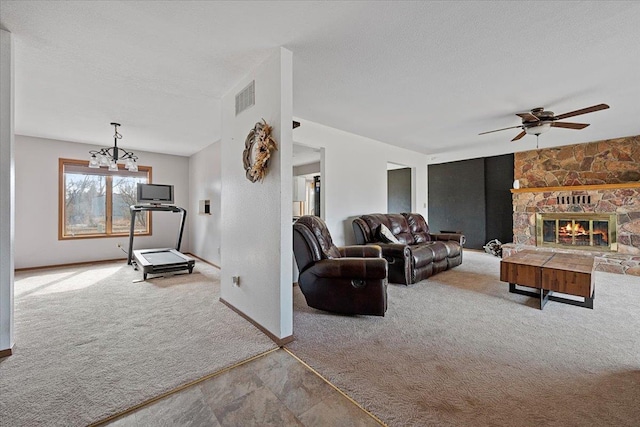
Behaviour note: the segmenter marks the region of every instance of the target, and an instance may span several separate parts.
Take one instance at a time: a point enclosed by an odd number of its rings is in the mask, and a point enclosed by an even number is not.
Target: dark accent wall
[[[428,209],[429,225],[432,232],[449,231],[460,231],[465,234],[467,241],[466,248],[480,249],[490,240],[497,238],[504,243],[512,241],[512,200],[510,191],[513,181],[513,154],[475,159],[428,166]]]
[[[497,156],[485,158],[485,174],[486,240],[498,239],[503,243],[513,242],[513,208],[512,195],[510,191],[513,185],[514,175],[514,157],[511,153],[510,155]]]
[[[431,232],[435,233],[446,231],[463,232],[466,237],[466,247],[473,248],[483,247],[484,243],[485,233],[484,159],[474,159],[428,166],[428,220]]]
[[[411,212],[411,168],[401,168],[403,169],[388,170],[388,179],[387,183],[388,191],[388,213],[396,213]]]

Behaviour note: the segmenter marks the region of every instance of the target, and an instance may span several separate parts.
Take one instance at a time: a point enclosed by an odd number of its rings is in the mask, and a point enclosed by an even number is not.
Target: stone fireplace
[[[526,247],[537,250],[572,251],[593,254],[596,258],[596,270],[640,275],[640,136],[524,152],[515,154],[514,176],[520,183],[520,189],[513,189],[513,244],[503,245],[504,256]]]

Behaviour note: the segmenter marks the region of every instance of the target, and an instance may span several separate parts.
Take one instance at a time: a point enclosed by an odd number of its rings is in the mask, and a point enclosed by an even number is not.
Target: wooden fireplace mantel
[[[608,184],[587,185],[569,186],[542,187],[522,188],[509,190],[513,193],[545,192],[569,191],[590,190],[615,189],[640,188],[640,182],[629,182],[631,183]]]

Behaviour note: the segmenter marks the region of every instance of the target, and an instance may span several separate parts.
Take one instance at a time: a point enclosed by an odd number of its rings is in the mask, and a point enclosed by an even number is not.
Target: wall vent
[[[558,196],[557,199],[557,204],[591,204],[591,196],[589,195],[579,195],[577,196]]]
[[[255,103],[255,80],[252,80],[250,84],[246,86],[243,90],[238,93],[235,98],[235,112],[236,116],[245,110],[256,104]]]

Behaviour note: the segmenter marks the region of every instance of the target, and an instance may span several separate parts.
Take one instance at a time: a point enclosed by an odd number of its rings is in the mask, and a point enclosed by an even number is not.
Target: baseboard
[[[126,262],[128,258],[115,258],[117,259],[102,260],[90,261],[70,263],[49,265],[33,267],[18,268],[13,271],[20,272],[38,270],[54,268],[74,267],[79,266],[83,266],[95,264],[101,264],[108,263],[117,262],[121,261]]]
[[[221,267],[209,261],[194,254],[190,252],[188,252],[185,254],[193,257],[196,258],[202,262],[203,262],[220,270],[221,268]]]
[[[250,317],[240,310],[231,304],[220,297],[219,300],[231,309],[256,327],[273,341],[280,347],[281,347],[294,341],[294,336],[292,335],[283,338],[279,338],[273,334],[261,325],[256,322]]]
[[[13,353],[13,347],[10,348],[2,350],[0,350],[0,359],[11,356]]]
[[[101,260],[80,262],[48,265],[32,267],[17,268],[13,271],[17,272],[21,272],[54,268],[74,267],[79,266],[83,266],[95,264],[100,264],[116,262],[123,261],[127,261],[127,258],[117,258],[115,259]],[[221,267],[211,262],[192,253],[188,252],[186,254],[190,256],[194,257],[201,261],[218,269],[221,269]]]

